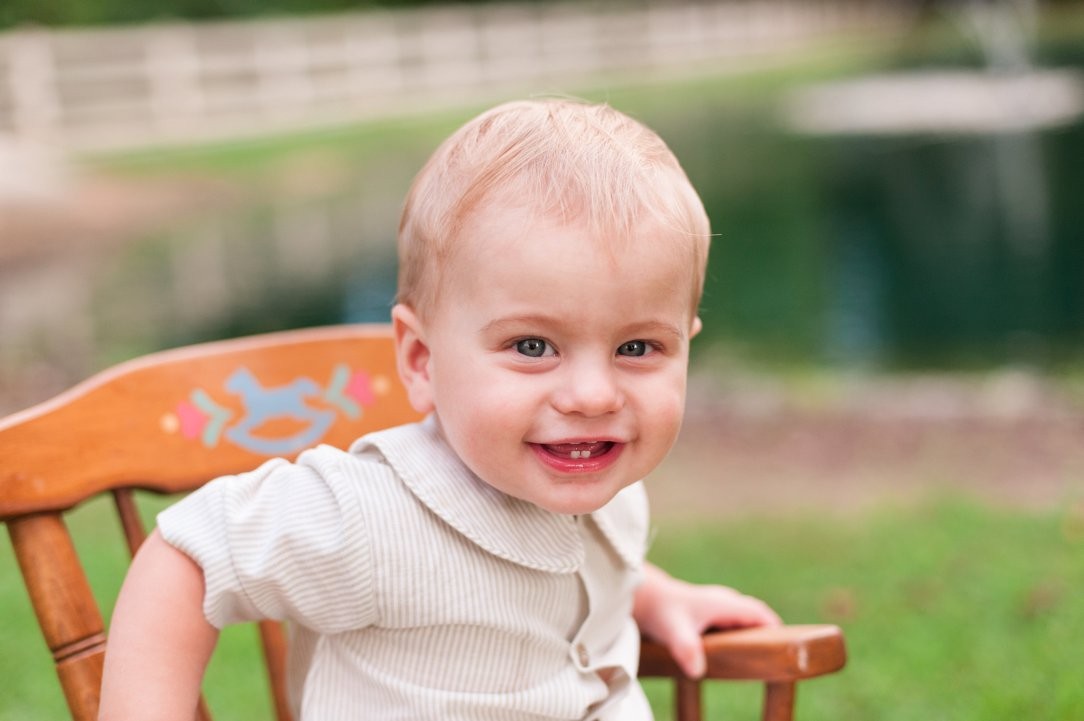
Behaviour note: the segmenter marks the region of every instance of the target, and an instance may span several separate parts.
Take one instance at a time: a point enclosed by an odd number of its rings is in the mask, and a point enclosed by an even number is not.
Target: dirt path
[[[802,408],[785,396],[768,403],[754,401],[747,391],[713,396],[694,393],[683,433],[670,457],[648,482],[655,516],[668,519],[817,510],[830,513],[851,513],[886,503],[910,504],[932,495],[961,495],[1000,505],[1032,509],[1053,508],[1084,501],[1084,412],[1062,392],[1033,378],[1015,375],[979,383],[949,379],[869,379],[859,391],[843,389],[814,408]]]

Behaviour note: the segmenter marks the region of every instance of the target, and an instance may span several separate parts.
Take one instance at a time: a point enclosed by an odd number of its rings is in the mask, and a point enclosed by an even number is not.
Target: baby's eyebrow
[[[614,333],[618,336],[631,338],[648,337],[668,337],[672,339],[680,339],[686,336],[676,324],[657,320],[633,322],[623,326]],[[485,324],[481,329],[482,333],[500,331],[507,327],[519,329],[525,327],[547,329],[559,324],[560,320],[553,317],[541,314],[523,314],[497,318]]]
[[[554,318],[540,314],[524,314],[520,315],[505,316],[497,318],[485,324],[480,330],[483,333],[500,330],[507,326],[514,327],[521,327],[525,326],[534,327],[549,327],[557,322]]]
[[[653,320],[640,323],[634,323],[629,325],[624,333],[631,335],[668,336],[677,339],[683,338],[685,335],[677,325],[666,322]]]

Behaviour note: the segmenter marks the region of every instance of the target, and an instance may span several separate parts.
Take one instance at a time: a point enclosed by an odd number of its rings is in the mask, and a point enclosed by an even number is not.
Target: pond
[[[756,361],[888,369],[985,368],[1007,364],[1049,369],[1080,361],[1084,342],[1084,124],[1078,121],[1040,130],[978,134],[808,137],[769,131],[753,123],[722,133],[723,143],[704,136],[695,170],[717,234],[704,306],[707,339]]]

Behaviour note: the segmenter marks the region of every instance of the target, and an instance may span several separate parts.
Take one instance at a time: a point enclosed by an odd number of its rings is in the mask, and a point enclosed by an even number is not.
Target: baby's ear
[[[701,332],[703,325],[700,317],[698,315],[694,317],[690,333],[690,339],[694,338]]]
[[[398,373],[407,391],[408,397],[413,408],[420,413],[430,413],[433,409],[433,402],[429,369],[430,352],[424,336],[423,324],[411,307],[403,304],[398,304],[393,307],[391,314],[396,347]]]

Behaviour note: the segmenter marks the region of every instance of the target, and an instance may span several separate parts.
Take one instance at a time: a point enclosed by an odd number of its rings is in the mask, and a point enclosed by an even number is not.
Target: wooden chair
[[[5,521],[43,636],[51,652],[73,720],[95,720],[106,640],[103,621],[64,521],[63,513],[101,493],[113,497],[130,551],[134,553],[145,536],[133,499],[134,488],[170,494],[190,491],[215,476],[251,469],[271,455],[290,456],[318,442],[344,446],[366,432],[416,419],[396,376],[393,343],[387,326],[346,326],[262,335],[171,350],[119,365],[42,404],[0,421],[0,520]],[[795,681],[835,671],[845,664],[842,634],[833,626],[799,626],[707,634],[708,678],[766,681],[764,720],[791,719]],[[663,647],[644,642],[641,674],[676,678],[677,717],[683,721],[700,719],[700,685],[683,677]],[[261,632],[278,720],[290,719],[285,693],[285,638],[278,623],[262,623]],[[201,704],[201,718],[211,718]]]

